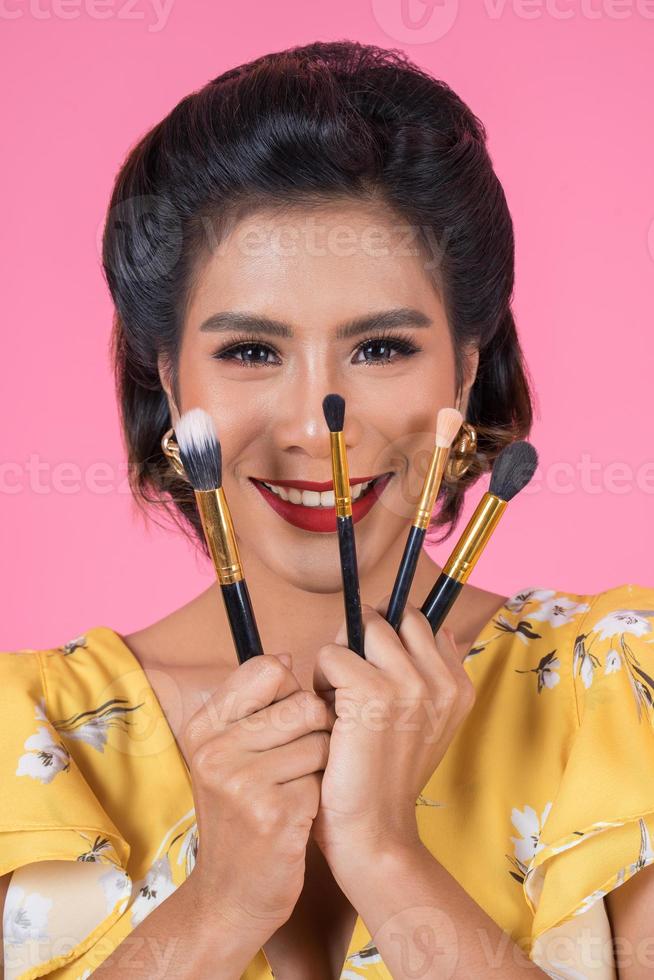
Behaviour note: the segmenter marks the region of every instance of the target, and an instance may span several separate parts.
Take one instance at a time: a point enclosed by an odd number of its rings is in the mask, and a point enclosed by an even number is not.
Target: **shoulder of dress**
[[[36,648],[24,647],[12,650],[0,650],[0,656],[18,656],[23,655],[29,657],[34,655],[67,656],[72,655],[78,648],[94,648],[100,646],[124,646],[119,634],[114,629],[104,626],[96,626],[80,632],[59,645],[47,646],[41,646]]]
[[[45,659],[64,659],[73,657],[77,653],[89,652],[96,653],[105,650],[121,650],[125,647],[121,637],[117,630],[104,626],[96,626],[79,632],[60,644],[37,651],[26,651],[30,652],[39,652]]]
[[[0,685],[5,678],[13,691],[18,686],[39,687],[50,706],[55,706],[61,694],[67,692],[74,698],[82,691],[87,691],[89,684],[94,688],[104,688],[115,676],[124,676],[135,668],[133,657],[119,634],[109,627],[99,626],[82,631],[59,645],[36,648],[22,648],[14,651],[0,652]]]
[[[574,631],[575,626],[593,609],[594,595],[572,592],[568,590],[535,586],[522,589],[506,599],[500,613],[505,616],[509,614],[514,626],[519,626],[526,636],[530,624],[540,632],[551,630],[560,636],[569,630]]]
[[[633,583],[624,583],[610,587],[588,596],[590,608],[584,619],[582,634],[586,636],[597,633],[600,639],[606,639],[618,630],[640,636],[652,632],[654,621],[654,587]]]
[[[634,610],[641,607],[649,615],[654,615],[654,587],[630,583],[623,583],[592,593],[584,593],[561,589],[534,587],[523,589],[508,598],[501,610],[520,615],[527,619],[546,621],[554,626],[583,622],[584,627],[600,611],[612,609],[625,609]]]
[[[608,587],[589,596],[595,606],[610,604],[630,606],[637,605],[644,601],[650,605],[654,600],[654,586],[649,586],[637,583],[622,583],[617,585]]]

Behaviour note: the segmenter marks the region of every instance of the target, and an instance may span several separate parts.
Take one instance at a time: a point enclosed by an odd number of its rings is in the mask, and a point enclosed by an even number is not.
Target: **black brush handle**
[[[406,543],[385,617],[396,632],[398,631],[402,616],[409,594],[425,534],[425,530],[412,525],[408,535]]]
[[[462,588],[463,584],[442,572],[422,606],[420,611],[427,617],[434,634],[439,630],[447,614]]]
[[[350,649],[365,659],[363,648],[363,631],[358,573],[353,522],[351,517],[339,517],[337,519],[338,536],[344,596],[348,644]]]
[[[254,656],[263,655],[263,650],[246,582],[242,580],[228,584],[221,584],[221,590],[238,659],[239,665]]]

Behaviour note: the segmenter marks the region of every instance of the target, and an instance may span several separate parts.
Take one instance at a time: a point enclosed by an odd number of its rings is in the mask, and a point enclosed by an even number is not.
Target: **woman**
[[[135,497],[150,507],[161,502],[206,552],[192,489],[172,469],[160,443],[181,412],[200,405],[212,414],[221,441],[225,489],[266,654],[238,666],[217,584],[162,620],[124,638],[108,627],[91,627],[60,648],[2,654],[3,732],[0,872],[4,874],[5,977],[87,977],[100,965],[107,975],[246,978],[616,976],[610,934],[638,942],[651,873],[635,875],[651,862],[652,681],[648,672],[654,605],[652,590],[626,584],[592,596],[527,587],[509,598],[466,585],[436,639],[419,608],[441,570],[423,551],[398,636],[383,618],[440,406],[457,405],[477,438],[455,456],[432,523],[452,533],[466,490],[508,442],[528,435],[532,417],[530,390],[510,306],[514,273],[513,223],[486,150],[484,126],[446,85],[424,74],[398,53],[341,41],[275,53],[226,73],[185,99],[131,151],[116,180],[104,236],[104,267],[115,306],[114,365]],[[350,479],[373,505],[355,524],[367,660],[347,650],[336,535],[313,530],[311,513],[331,484],[329,439],[321,399],[332,390],[344,395]],[[620,967],[620,976],[640,977],[639,958]],[[380,493],[365,485],[391,473]]]

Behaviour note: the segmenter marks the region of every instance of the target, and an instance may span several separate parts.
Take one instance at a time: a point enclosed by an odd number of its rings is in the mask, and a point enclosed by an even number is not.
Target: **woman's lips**
[[[333,533],[337,531],[336,507],[309,507],[283,500],[280,496],[258,482],[250,480],[270,506],[274,510],[289,523],[299,528],[314,532]],[[356,500],[352,502],[352,519],[354,524],[362,519],[371,509],[377,501],[393,474],[386,474],[371,486],[369,490]]]

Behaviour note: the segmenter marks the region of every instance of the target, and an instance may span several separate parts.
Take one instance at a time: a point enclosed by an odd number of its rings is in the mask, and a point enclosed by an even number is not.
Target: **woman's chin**
[[[337,545],[336,563],[330,561],[322,567],[316,568],[314,564],[310,567],[303,563],[298,565],[286,564],[280,564],[278,558],[275,561],[272,570],[278,579],[282,579],[290,586],[307,593],[329,595],[336,593],[342,593],[343,585],[340,565],[338,561],[338,547]]]

